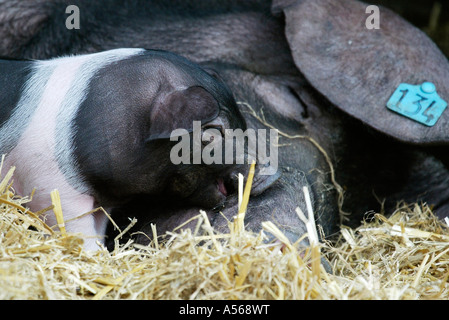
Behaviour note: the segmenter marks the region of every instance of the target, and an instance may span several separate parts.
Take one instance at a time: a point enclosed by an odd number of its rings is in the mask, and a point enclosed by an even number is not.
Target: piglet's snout
[[[225,182],[223,178],[219,178],[217,181],[217,187],[220,193],[226,197],[228,194],[228,189],[225,184]]]

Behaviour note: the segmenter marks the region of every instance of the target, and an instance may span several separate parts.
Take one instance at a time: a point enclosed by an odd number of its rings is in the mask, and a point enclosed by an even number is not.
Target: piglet
[[[100,206],[107,208],[118,206],[134,195],[170,195],[169,199],[175,199],[207,208],[217,206],[232,191],[236,173],[242,167],[230,165],[203,165],[173,164],[170,160],[170,152],[176,142],[169,139],[174,129],[184,129],[191,133],[194,121],[200,121],[202,129],[212,127],[221,132],[230,128],[245,128],[245,123],[229,90],[219,79],[185,58],[166,51],[135,49],[117,49],[98,53],[58,58],[42,61],[0,60],[0,154],[6,154],[4,168],[16,167],[13,186],[17,194],[30,194],[33,188],[37,190],[29,207],[35,211],[51,206],[50,191],[57,188],[60,192],[63,212],[66,221],[82,215]],[[108,218],[100,211],[66,223],[66,229],[71,232],[80,232],[86,235],[85,248],[89,250],[98,249],[98,240],[102,244]],[[45,221],[50,226],[57,224],[52,212],[46,216]]]

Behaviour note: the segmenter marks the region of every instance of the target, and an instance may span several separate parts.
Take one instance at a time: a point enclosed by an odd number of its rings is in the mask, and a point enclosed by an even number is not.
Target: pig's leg
[[[17,194],[24,195],[31,194],[33,188],[37,188],[32,200],[28,205],[31,211],[35,212],[45,208],[52,204],[50,194],[53,189],[49,188],[57,188],[60,194],[63,217],[65,221],[70,221],[65,223],[66,231],[72,233],[81,233],[86,237],[84,246],[86,250],[96,250],[99,248],[96,242],[103,243],[107,221],[107,217],[100,211],[77,218],[90,211],[95,208],[95,202],[93,197],[75,190],[64,178],[63,173],[57,170],[55,161],[51,162],[47,167],[44,163],[33,168],[29,158],[22,158],[21,142],[5,159],[4,168],[8,168],[12,165],[16,164],[13,187]],[[51,227],[57,224],[56,218],[52,210],[42,218],[46,224]],[[6,170],[2,170],[2,175],[6,174]]]
[[[101,210],[84,216],[82,215],[94,209],[94,197],[79,193],[72,189],[69,194],[67,191],[60,193],[62,210],[64,220],[75,219],[65,223],[66,231],[72,233],[81,233],[84,240],[84,249],[89,250],[98,250],[99,248],[97,242],[103,244],[105,231],[106,231],[107,219],[106,215]],[[51,190],[45,190],[40,197],[35,197],[29,206],[35,210],[35,211],[48,205],[51,201],[49,195]],[[52,211],[42,218],[48,226],[52,227],[55,226],[54,230],[58,230],[56,218]]]

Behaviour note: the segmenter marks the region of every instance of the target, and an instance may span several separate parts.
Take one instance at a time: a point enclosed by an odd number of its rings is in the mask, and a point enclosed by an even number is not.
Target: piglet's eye
[[[218,130],[223,137],[224,137],[225,133],[225,131],[223,127],[224,126],[218,125],[205,125],[204,127],[203,125],[203,130],[214,129]]]

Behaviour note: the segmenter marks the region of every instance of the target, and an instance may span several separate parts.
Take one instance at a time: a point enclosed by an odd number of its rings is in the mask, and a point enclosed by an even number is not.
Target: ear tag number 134
[[[387,108],[409,118],[428,126],[433,126],[440,117],[447,106],[446,102],[438,96],[435,85],[430,82],[425,82],[420,85],[412,85],[404,83],[400,84],[387,103]]]

